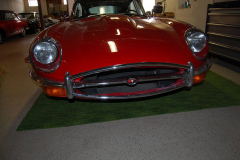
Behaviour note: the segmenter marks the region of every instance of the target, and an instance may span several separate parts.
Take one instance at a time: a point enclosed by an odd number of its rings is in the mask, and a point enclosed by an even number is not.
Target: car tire
[[[4,43],[3,42],[3,35],[0,30],[0,44]]]
[[[22,32],[20,33],[20,37],[25,37],[26,35],[26,30],[24,26],[22,28]]]

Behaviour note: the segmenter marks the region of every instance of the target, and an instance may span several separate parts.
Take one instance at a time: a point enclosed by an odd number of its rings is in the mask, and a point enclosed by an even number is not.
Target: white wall
[[[39,6],[33,7],[29,7],[28,2],[28,0],[24,0],[25,12],[39,12],[38,7]],[[48,15],[47,8],[46,0],[41,0],[42,9],[43,15]]]
[[[178,6],[178,0],[166,0],[166,4],[167,4],[166,8],[166,12],[174,12],[175,14],[175,19],[178,20],[184,21],[195,26],[196,27],[204,31],[205,31],[206,22],[207,14],[207,8],[208,4],[213,4],[213,0],[198,0],[196,1],[192,0],[191,8],[183,9],[179,9]],[[160,1],[161,0],[156,0],[156,2]]]
[[[24,7],[24,0],[0,0],[0,10],[11,10],[17,13],[24,12],[25,8]]]
[[[143,0],[143,2],[142,2],[145,12],[149,11],[153,11],[152,10],[155,5],[155,0]]]

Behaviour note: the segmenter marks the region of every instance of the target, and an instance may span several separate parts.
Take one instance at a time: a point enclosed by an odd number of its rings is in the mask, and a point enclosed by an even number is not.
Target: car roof
[[[24,12],[20,13],[17,14],[28,14],[39,13],[37,12]]]
[[[7,10],[0,10],[0,12],[13,12],[15,11]]]

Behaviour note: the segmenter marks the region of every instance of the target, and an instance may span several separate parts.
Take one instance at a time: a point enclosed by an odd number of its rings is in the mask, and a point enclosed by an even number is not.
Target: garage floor
[[[0,77],[0,160],[7,160],[16,159],[20,160],[33,159],[58,159],[70,160],[75,159],[80,160],[95,159],[110,160],[121,159],[125,160],[142,159],[147,160],[154,159],[215,159],[219,160],[223,159],[236,160],[240,160],[240,106],[235,106],[222,108],[171,114],[132,119],[70,127],[50,129],[16,132],[18,126],[41,92],[39,85],[28,76],[31,66],[24,63],[24,58],[27,57],[30,43],[37,35],[28,35],[24,38],[12,37],[6,39],[4,44],[0,45],[0,64],[7,73]],[[211,70],[221,75],[230,79],[240,85],[240,68],[215,61]]]

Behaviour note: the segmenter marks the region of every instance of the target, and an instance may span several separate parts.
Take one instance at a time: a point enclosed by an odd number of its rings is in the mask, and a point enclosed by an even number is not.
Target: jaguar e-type
[[[145,12],[140,0],[76,0],[73,6],[71,17],[71,21],[59,23],[46,29],[39,34],[30,46],[30,51],[29,56],[26,60],[32,65],[32,69],[30,73],[31,78],[42,84],[42,88],[46,95],[57,97],[66,97],[69,99],[77,98],[86,99],[125,99],[146,97],[164,93],[179,89],[185,87],[190,87],[194,84],[203,82],[207,72],[211,66],[211,61],[207,58],[208,52],[208,43],[206,35],[200,30],[187,23],[181,22],[174,19],[149,17]]]

